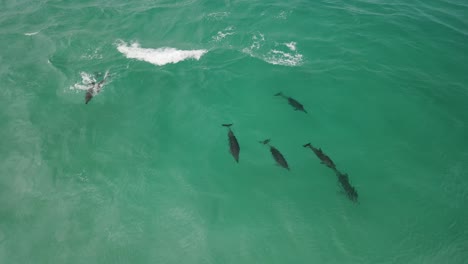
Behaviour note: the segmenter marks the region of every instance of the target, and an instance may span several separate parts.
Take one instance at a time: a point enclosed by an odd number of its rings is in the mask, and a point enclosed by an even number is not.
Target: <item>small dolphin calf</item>
[[[288,100],[288,103],[297,111],[302,111],[306,113],[308,112],[304,109],[303,105],[296,100],[290,97],[284,95],[280,92],[276,94],[274,95],[276,96],[280,96]]]
[[[279,150],[269,144],[270,140],[271,139],[267,139],[263,141],[260,141],[260,143],[267,145],[267,143],[270,148],[270,151],[273,157],[277,163],[279,165],[282,167],[287,169],[290,170],[290,169],[286,160]]]
[[[337,174],[338,180],[345,192],[348,198],[349,199],[354,202],[357,202],[358,196],[358,194],[355,188],[350,184],[348,175],[346,173],[342,173],[338,171],[337,170]]]
[[[329,156],[327,156],[319,147],[318,149],[311,145],[311,143],[306,143],[308,144],[303,145],[303,147],[309,147],[321,161],[321,163],[334,170],[336,170],[336,166]]]
[[[222,126],[230,128],[229,129],[228,136],[230,148],[230,151],[236,162],[239,162],[239,157],[240,147],[238,142],[234,134],[231,129],[231,126],[234,124],[222,124]]]
[[[107,78],[108,74],[108,72],[105,73],[104,79],[97,83],[93,81],[91,84],[92,85],[89,89],[88,87],[85,97],[85,104],[89,104],[87,103],[96,95],[100,92]]]

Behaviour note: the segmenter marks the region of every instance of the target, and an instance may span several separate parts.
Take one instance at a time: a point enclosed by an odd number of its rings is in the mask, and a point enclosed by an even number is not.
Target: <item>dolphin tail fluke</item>
[[[274,95],[275,96],[283,96],[282,92],[279,92]]]
[[[304,144],[303,147],[312,147],[311,143],[306,143],[308,144]]]
[[[230,123],[232,124],[222,124],[222,126],[226,127],[230,127],[234,124]]]
[[[259,141],[259,142],[263,144],[268,144],[270,141],[270,139],[265,139],[267,140]]]

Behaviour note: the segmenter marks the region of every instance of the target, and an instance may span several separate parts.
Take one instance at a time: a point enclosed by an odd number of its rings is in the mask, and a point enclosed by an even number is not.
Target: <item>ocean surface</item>
[[[103,0],[65,1],[53,0],[0,0],[0,264],[143,263],[338,263],[362,263],[449,264],[468,263],[468,3],[463,0],[429,0],[425,1],[335,0],[232,0],[218,1],[196,0],[151,1]],[[333,170],[323,165],[312,150],[302,146],[309,142],[331,158],[340,172],[348,174],[349,183],[359,193],[356,203],[350,200]],[[276,165],[268,146],[258,143],[268,138],[288,162],[290,171]],[[229,124],[240,145],[239,164],[229,152],[228,129],[220,124]],[[307,113],[295,110],[279,92],[302,103]],[[85,105],[87,89],[95,96]]]

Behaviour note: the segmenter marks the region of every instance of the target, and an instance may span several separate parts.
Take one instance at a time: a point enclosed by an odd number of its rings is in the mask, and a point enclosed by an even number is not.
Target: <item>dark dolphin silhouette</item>
[[[326,155],[320,148],[316,148],[309,143],[306,144],[302,146],[310,148],[321,161],[321,163],[334,170],[336,170],[336,166],[329,156]]]
[[[277,164],[284,168],[288,169],[286,170],[290,170],[290,169],[286,160],[279,150],[273,146],[269,145],[270,139],[267,139],[263,141],[260,141],[260,143],[267,145],[270,147],[270,151]]]
[[[290,97],[284,95],[280,92],[276,94],[274,95],[276,96],[280,96],[288,100],[288,103],[297,111],[302,111],[306,113],[308,112],[304,109],[303,105],[296,100]]]
[[[352,202],[357,202],[358,196],[358,194],[355,188],[350,184],[348,175],[345,173],[341,173],[336,167],[336,166],[329,156],[328,156],[319,148],[317,148],[311,145],[311,143],[306,144],[302,146],[310,148],[321,161],[321,163],[332,169],[336,174],[338,181],[343,189],[349,200],[354,201]]]
[[[239,144],[234,134],[231,129],[231,126],[234,124],[222,124],[222,126],[227,127],[229,128],[228,137],[229,141],[230,151],[236,162],[239,162],[239,158],[240,148]]]
[[[346,173],[342,173],[338,171],[336,171],[336,174],[338,178],[338,180],[342,187],[349,200],[354,201],[352,202],[357,202],[358,196],[358,194],[355,188],[350,184],[348,175]]]
[[[108,72],[105,73],[104,79],[97,83],[93,81],[91,84],[92,85],[89,89],[88,87],[85,97],[85,104],[88,104],[91,99],[100,92],[107,78],[108,74]]]

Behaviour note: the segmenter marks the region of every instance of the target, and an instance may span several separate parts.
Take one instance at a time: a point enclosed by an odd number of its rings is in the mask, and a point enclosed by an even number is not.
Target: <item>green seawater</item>
[[[44,0],[0,0],[0,264],[105,263],[372,263],[468,263],[468,3],[462,0],[391,1],[369,0],[291,0],[160,1],[92,0],[74,1]],[[311,150],[301,146],[308,142],[322,149],[349,178],[359,195],[358,204],[348,200],[332,170],[323,165]],[[269,138],[288,161],[291,171],[276,166],[268,147],[257,142]],[[238,165],[229,152],[228,131],[222,124],[230,122],[241,147]],[[99,94],[85,105],[85,90],[92,80],[100,81],[106,71],[110,73]],[[272,95],[280,91],[304,104],[307,114],[293,110],[286,100]]]

